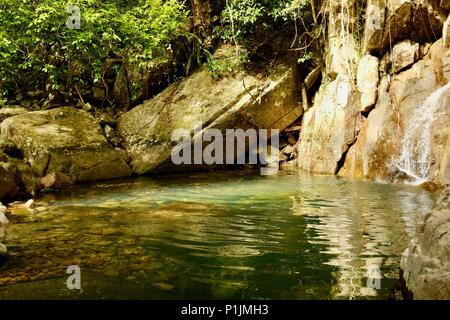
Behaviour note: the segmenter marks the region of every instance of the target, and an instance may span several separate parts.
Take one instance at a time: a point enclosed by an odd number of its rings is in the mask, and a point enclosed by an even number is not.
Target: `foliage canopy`
[[[101,81],[105,61],[110,58],[124,60],[137,65],[150,62],[158,63],[168,59],[171,48],[171,41],[179,34],[180,26],[187,15],[187,11],[181,0],[73,0],[69,1],[63,0],[1,0],[0,5],[0,98],[12,95],[20,95],[23,90],[41,90],[50,86],[57,91],[62,84],[68,90],[78,83],[95,83]],[[65,25],[68,18],[67,8],[69,3],[80,7],[82,20],[81,30],[70,29]]]

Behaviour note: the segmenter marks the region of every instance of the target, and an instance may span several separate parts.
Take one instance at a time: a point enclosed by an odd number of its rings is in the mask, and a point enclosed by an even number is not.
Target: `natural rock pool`
[[[252,172],[225,172],[193,173],[76,186],[54,195],[46,195],[37,201],[47,206],[48,211],[15,210],[7,214],[10,222],[5,239],[11,258],[0,270],[0,299],[80,298],[87,299],[198,299],[311,299],[388,298],[398,274],[401,255],[413,234],[416,215],[429,211],[434,202],[433,194],[415,187],[338,179],[334,177],[310,177],[284,172],[276,176],[265,177]],[[82,290],[68,290],[66,268],[71,265],[80,265]],[[379,277],[381,289],[367,287],[368,280]]]

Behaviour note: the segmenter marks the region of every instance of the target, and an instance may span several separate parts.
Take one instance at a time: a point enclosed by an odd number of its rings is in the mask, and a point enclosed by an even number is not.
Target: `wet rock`
[[[124,138],[124,144],[131,156],[131,165],[136,173],[143,174],[158,171],[169,171],[185,169],[173,164],[171,160],[171,154],[174,144],[171,140],[171,136],[176,129],[182,129],[193,130],[195,124],[201,123],[204,130],[211,128],[221,130],[236,128],[248,129],[269,128],[282,130],[295,121],[302,114],[297,99],[296,72],[294,67],[286,65],[278,65],[267,80],[261,80],[254,75],[248,74],[243,71],[233,77],[226,77],[219,80],[213,79],[206,67],[201,69],[182,81],[174,84],[152,99],[124,114],[119,120],[118,135]]]
[[[66,186],[70,185],[74,184],[73,183],[72,179],[68,176],[60,172],[55,172],[57,173],[51,173],[40,179],[42,188],[47,188],[60,189]]]
[[[373,56],[369,55],[365,55],[360,61],[358,66],[357,75],[357,85],[358,89],[361,94],[361,100],[360,110],[363,112],[367,112],[375,106],[377,95],[377,89],[379,81],[379,59]]]
[[[129,176],[132,172],[125,160],[127,155],[122,151],[112,149],[103,135],[100,127],[92,116],[83,111],[68,107],[64,107],[51,110],[34,112],[9,118],[1,124],[1,138],[13,144],[22,151],[26,160],[37,175],[42,176],[54,172],[60,172],[72,177],[75,182],[99,180]]]
[[[393,71],[396,73],[412,65],[419,57],[419,48],[420,48],[418,43],[414,43],[409,40],[405,40],[396,44],[393,48],[392,57],[392,63]]]
[[[450,188],[447,188],[441,195],[435,210],[419,218],[417,225],[415,237],[411,242],[408,248],[403,254],[401,262],[401,266],[406,284],[408,288],[413,294],[415,299],[450,299],[450,192]]]

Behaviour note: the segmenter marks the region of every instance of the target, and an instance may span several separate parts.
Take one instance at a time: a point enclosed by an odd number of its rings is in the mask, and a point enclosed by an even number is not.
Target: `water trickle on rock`
[[[431,150],[432,128],[433,124],[440,116],[445,114],[445,110],[448,106],[440,102],[442,98],[450,89],[450,83],[435,91],[426,99],[422,106],[415,111],[410,119],[415,119],[409,122],[405,129],[400,156],[396,159],[395,168],[401,172],[407,175],[413,184],[421,184],[428,181],[430,172],[431,162]]]

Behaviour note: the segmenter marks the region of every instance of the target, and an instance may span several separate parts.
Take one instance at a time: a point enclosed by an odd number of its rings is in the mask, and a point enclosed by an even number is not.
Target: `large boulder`
[[[322,85],[315,99],[314,105],[303,117],[302,131],[298,151],[298,162],[300,169],[310,173],[331,174],[335,174],[339,168],[341,160],[350,146],[354,143],[362,121],[360,113],[359,102],[360,98],[355,87],[348,76],[339,75],[333,82]]]
[[[235,76],[225,77],[218,80],[213,79],[205,66],[187,78],[174,84],[152,99],[124,114],[119,120],[118,131],[132,159],[131,164],[134,171],[140,174],[145,174],[156,171],[170,171],[178,169],[171,163],[171,154],[174,144],[171,140],[172,133],[177,129],[186,129],[192,131],[195,125],[201,124],[203,129],[213,128],[224,131],[226,129],[284,129],[298,118],[301,114],[302,110],[298,102],[298,94],[295,67],[288,65],[279,65],[267,78],[254,75],[244,71],[239,71]]]
[[[356,142],[349,151],[343,168],[339,175],[348,176],[359,176],[375,179],[407,179],[417,182],[430,181],[442,186],[450,184],[449,175],[450,125],[450,83],[450,53],[443,45],[441,40],[431,47],[430,52],[424,59],[413,65],[410,69],[392,77],[384,77],[379,87],[379,98],[376,106],[367,119],[366,129],[361,131]]]
[[[101,127],[97,123],[93,117],[86,112],[68,107],[63,107],[46,111],[37,111],[8,118],[1,125],[1,138],[4,142],[14,144],[22,153],[26,162],[28,162],[36,175],[41,176],[55,172],[60,172],[69,176],[75,181],[90,181],[130,176],[131,171],[126,161],[126,154],[122,151],[116,150],[111,147],[102,133]]]
[[[427,299],[450,299],[450,192],[450,188],[447,188],[442,194],[435,209],[431,212],[424,215],[419,218],[417,224],[415,237],[403,254],[401,262],[401,266],[406,284],[409,290],[413,293],[413,297],[420,300]]]

